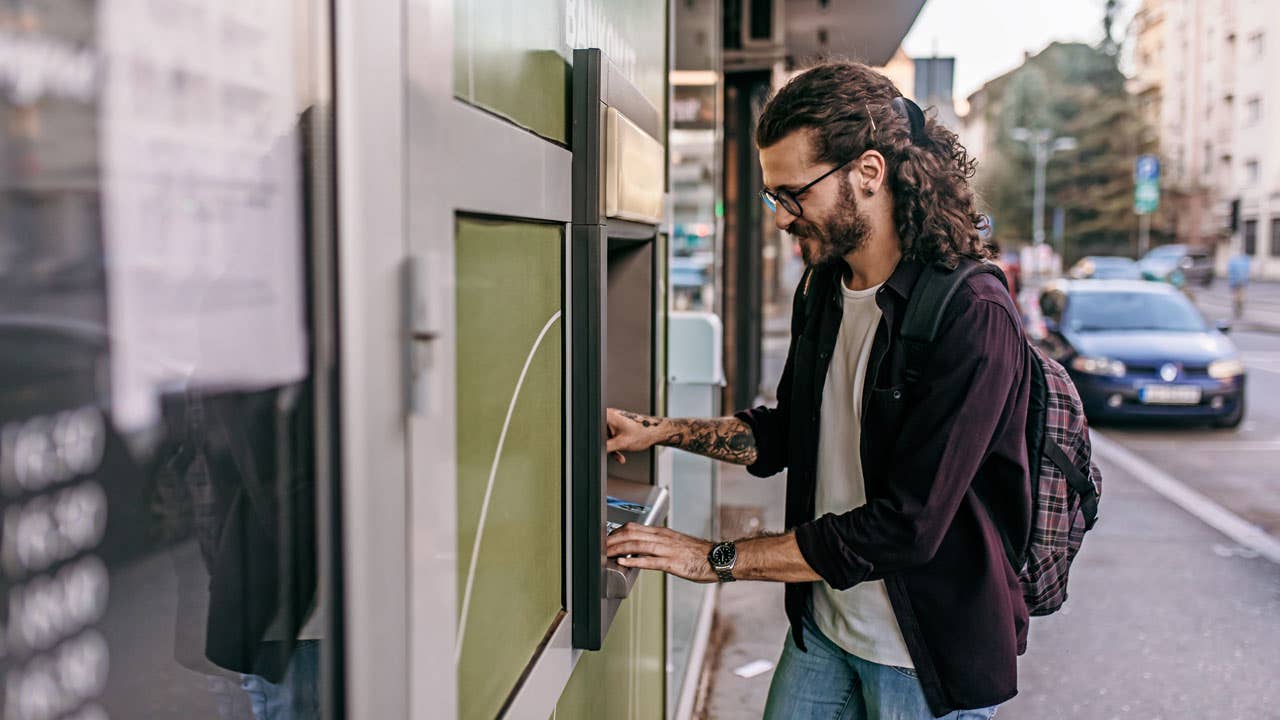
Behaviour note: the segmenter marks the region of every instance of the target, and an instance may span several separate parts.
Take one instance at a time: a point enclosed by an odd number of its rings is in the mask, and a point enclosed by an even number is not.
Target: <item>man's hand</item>
[[[714,543],[679,533],[668,528],[644,526],[633,523],[627,523],[607,537],[607,556],[616,558],[621,566],[659,570],[694,582],[709,583],[719,580],[707,559]],[[637,557],[618,557],[624,555],[634,555]]]
[[[606,445],[606,451],[614,455],[620,464],[626,462],[623,452],[644,452],[664,438],[658,431],[663,419],[638,414],[609,407],[606,412],[606,422],[609,432],[609,438]]]

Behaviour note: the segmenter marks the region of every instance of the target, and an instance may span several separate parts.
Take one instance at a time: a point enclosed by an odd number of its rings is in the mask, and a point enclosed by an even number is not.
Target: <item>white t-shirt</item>
[[[820,417],[815,518],[830,513],[841,514],[867,503],[860,452],[861,416],[864,381],[875,335],[882,314],[875,297],[880,286],[858,291],[849,290],[842,281],[839,286],[843,296],[843,317],[825,383]],[[859,658],[879,664],[911,668],[913,664],[892,608],[884,581],[861,582],[848,590],[836,591],[824,582],[817,582],[813,598],[815,620],[819,629],[838,646]]]

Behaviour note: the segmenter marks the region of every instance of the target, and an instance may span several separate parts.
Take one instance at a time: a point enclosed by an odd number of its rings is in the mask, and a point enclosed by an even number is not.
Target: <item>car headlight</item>
[[[1071,361],[1072,368],[1080,372],[1088,374],[1116,377],[1123,377],[1126,372],[1126,367],[1122,362],[1102,357],[1078,356]]]
[[[1242,361],[1238,359],[1224,359],[1211,362],[1208,367],[1208,373],[1211,378],[1218,379],[1226,379],[1240,376],[1245,373],[1245,367]]]

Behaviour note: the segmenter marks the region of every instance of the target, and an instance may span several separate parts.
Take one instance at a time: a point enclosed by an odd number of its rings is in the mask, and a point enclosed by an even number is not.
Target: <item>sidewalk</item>
[[[738,676],[733,671],[759,659],[776,665],[788,627],[783,602],[783,585],[776,583],[741,582],[724,585],[720,589],[713,644],[720,648],[719,657],[707,657],[714,669],[702,717],[717,720],[755,719],[761,718],[774,668],[748,678]],[[781,532],[784,528],[786,474],[763,479],[750,476],[743,467],[721,464],[720,475],[721,529],[723,537],[740,537],[762,531]],[[769,390],[761,400],[768,405],[775,402],[774,392],[784,364],[789,340],[789,306],[780,305],[765,317],[762,356],[763,385]]]

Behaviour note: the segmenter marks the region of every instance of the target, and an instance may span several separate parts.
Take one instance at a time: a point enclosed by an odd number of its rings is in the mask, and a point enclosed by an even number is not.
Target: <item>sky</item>
[[[957,99],[966,98],[989,80],[1017,67],[1023,62],[1024,50],[1035,54],[1053,41],[1082,41],[1092,44],[1101,40],[1104,0],[927,0],[902,45],[910,57],[949,56],[956,58],[954,94]],[[1141,0],[1120,0],[1119,13],[1113,35],[1119,40]]]

